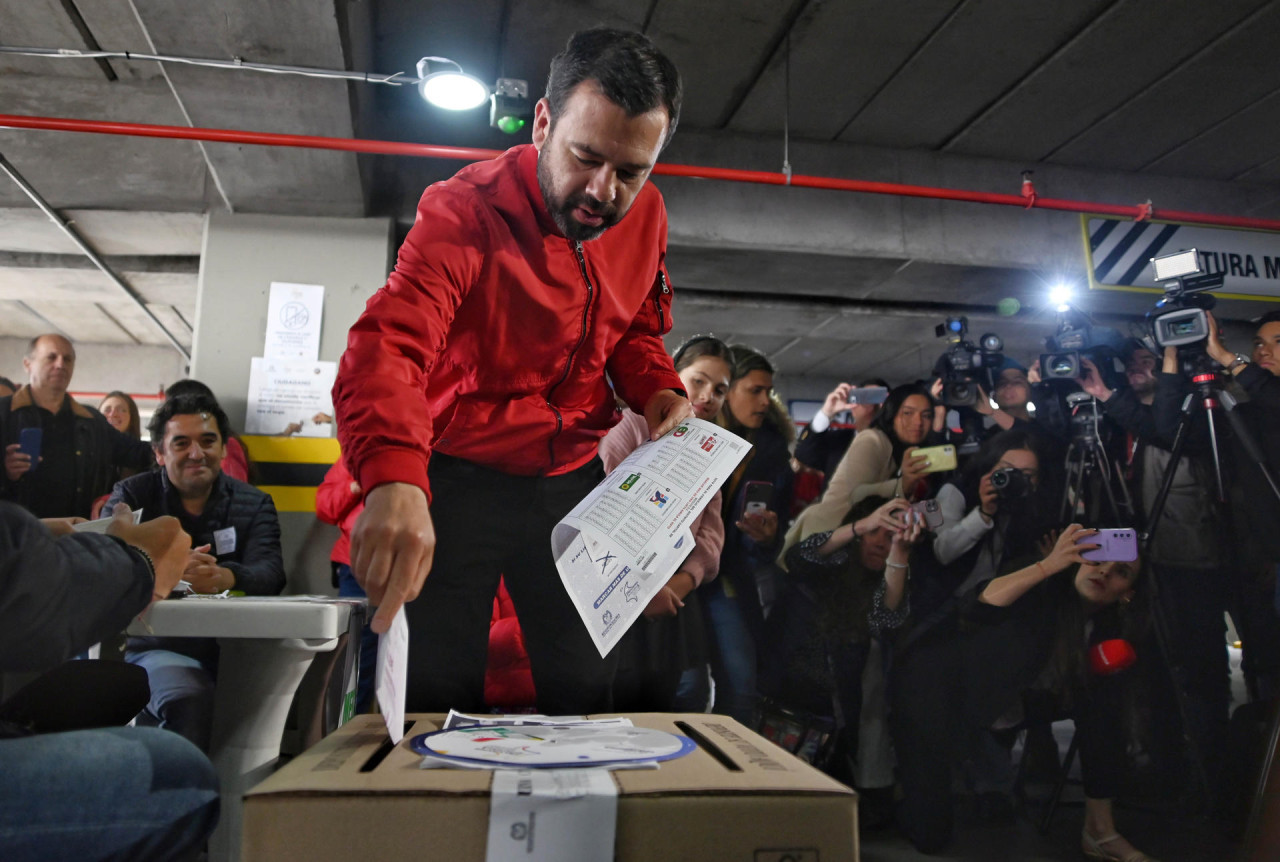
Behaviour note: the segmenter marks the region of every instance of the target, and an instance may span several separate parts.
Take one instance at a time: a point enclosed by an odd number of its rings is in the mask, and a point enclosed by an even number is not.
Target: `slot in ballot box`
[[[409,747],[414,736],[439,729],[443,716],[410,714],[404,740],[392,747],[380,716],[361,714],[251,790],[244,799],[243,862],[349,862],[353,859],[410,860],[417,862],[482,862],[487,858],[527,858],[526,847],[549,839],[550,818],[528,819],[527,829],[491,824],[491,802],[498,798],[492,769],[420,769],[423,758]],[[689,737],[697,746],[692,752],[648,770],[621,770],[607,773],[617,790],[614,841],[610,858],[622,862],[709,862],[854,862],[858,857],[856,793],[727,717],[715,714],[628,714],[635,726],[654,728]],[[517,845],[488,847],[492,840]]]
[[[365,616],[365,600],[308,596],[244,597],[190,597],[158,602],[129,626],[128,635],[175,637],[212,637],[218,640],[220,651],[210,755],[221,781],[222,809],[219,823],[209,842],[211,862],[237,860],[240,842],[240,802],[244,792],[269,774],[275,767],[289,710],[300,682],[317,654],[336,650],[345,634],[350,644],[344,666],[344,691],[354,691],[359,635]]]

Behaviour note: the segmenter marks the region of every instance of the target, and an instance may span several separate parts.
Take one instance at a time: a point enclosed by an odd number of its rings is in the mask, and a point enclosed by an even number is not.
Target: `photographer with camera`
[[[1122,355],[1128,387],[1113,390],[1103,380],[1094,362],[1082,357],[1079,385],[1099,402],[1105,415],[1115,421],[1126,434],[1122,470],[1140,519],[1152,537],[1147,558],[1159,587],[1160,609],[1169,626],[1168,660],[1179,669],[1189,734],[1204,765],[1211,797],[1220,798],[1220,768],[1225,759],[1230,699],[1229,668],[1224,619],[1231,590],[1233,561],[1229,558],[1225,516],[1213,495],[1215,481],[1207,457],[1209,444],[1206,422],[1192,423],[1158,523],[1150,523],[1151,508],[1171,464],[1170,448],[1180,406],[1190,391],[1190,383],[1181,372],[1177,347],[1164,347],[1162,359],[1135,339]],[[1171,756],[1156,760],[1175,763],[1183,747],[1170,721],[1154,724],[1155,746]],[[1158,699],[1166,688],[1154,677],[1153,695]],[[1176,705],[1165,697],[1167,710],[1177,715]]]

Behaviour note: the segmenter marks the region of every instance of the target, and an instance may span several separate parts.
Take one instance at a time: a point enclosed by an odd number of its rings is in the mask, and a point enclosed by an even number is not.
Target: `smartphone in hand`
[[[928,458],[925,472],[930,473],[954,470],[957,466],[957,456],[955,446],[948,444],[944,445],[916,449],[911,455],[915,458],[923,456]]]
[[[937,500],[930,499],[919,501],[911,504],[910,508],[919,514],[920,518],[927,529],[934,530],[943,524],[944,518]]]
[[[773,495],[773,484],[763,481],[748,481],[744,489],[744,502],[743,515],[762,514],[767,510]]]
[[[31,457],[31,470],[36,470],[39,461],[42,447],[42,429],[38,427],[22,428],[19,434],[19,451]]]
[[[1131,562],[1138,559],[1137,530],[1126,528],[1099,529],[1096,534],[1083,539],[1079,544],[1098,544],[1099,548],[1083,552],[1081,557],[1092,562],[1120,561]]]
[[[866,405],[881,404],[887,400],[888,394],[888,388],[880,386],[869,386],[867,387],[859,387],[850,389],[846,401],[850,404]]]

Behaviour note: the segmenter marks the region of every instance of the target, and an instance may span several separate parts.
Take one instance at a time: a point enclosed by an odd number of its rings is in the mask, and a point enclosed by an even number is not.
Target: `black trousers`
[[[504,577],[519,618],[531,663],[539,711],[549,714],[576,714],[611,711],[615,656],[601,658],[559,578],[550,549],[551,529],[605,476],[598,458],[572,473],[551,477],[514,476],[434,452],[428,469],[432,488],[431,513],[437,541],[433,567],[418,598],[405,607],[410,636],[406,706],[409,711],[483,710],[483,688],[492,605],[500,577]]]

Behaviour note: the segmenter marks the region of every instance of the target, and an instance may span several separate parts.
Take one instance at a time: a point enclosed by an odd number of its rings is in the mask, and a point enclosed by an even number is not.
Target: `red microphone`
[[[1102,641],[1090,648],[1088,654],[1090,669],[1095,675],[1111,675],[1122,671],[1133,665],[1138,660],[1133,645],[1125,639],[1116,638]]]

